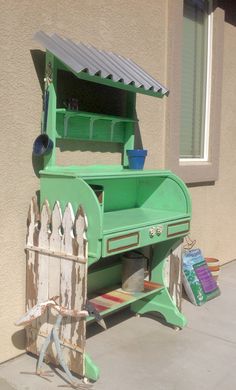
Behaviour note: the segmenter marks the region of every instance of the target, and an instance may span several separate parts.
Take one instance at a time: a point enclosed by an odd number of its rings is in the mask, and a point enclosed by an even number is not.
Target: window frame
[[[219,171],[219,155],[221,116],[221,98],[222,84],[223,62],[223,52],[224,12],[219,8],[217,8],[217,0],[212,1],[212,16],[213,20],[212,25],[211,82],[210,95],[208,99],[210,106],[208,109],[209,133],[208,159],[179,159],[179,152],[180,121],[181,103],[181,85],[182,39],[183,15],[183,0],[174,1],[168,0],[168,7],[167,68],[167,84],[170,90],[170,94],[167,100],[166,107],[166,158],[165,165],[177,174],[187,183],[196,183],[211,182],[218,179]]]

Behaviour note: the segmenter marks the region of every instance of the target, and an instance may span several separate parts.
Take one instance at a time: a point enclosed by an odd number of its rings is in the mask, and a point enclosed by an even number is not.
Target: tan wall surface
[[[219,258],[222,263],[228,262],[236,258],[235,247],[236,217],[236,156],[235,152],[236,144],[235,117],[236,97],[235,93],[236,87],[236,80],[235,76],[236,64],[236,14],[234,20],[234,25],[227,22],[224,25],[224,41],[223,64],[223,82],[222,101],[221,124],[220,151],[219,180],[212,185],[207,185],[190,188],[193,206],[192,237],[196,239],[198,244],[202,249],[206,256]]]
[[[28,205],[31,197],[38,188],[39,184],[33,168],[31,152],[33,141],[39,133],[41,108],[42,103],[40,86],[31,55],[30,50],[37,49],[44,50],[32,38],[35,32],[41,29],[48,33],[55,32],[75,40],[90,43],[101,49],[111,50],[131,58],[164,84],[165,70],[165,35],[166,5],[165,0],[151,0],[147,2],[140,0],[98,0],[50,0],[26,0],[0,0],[0,46],[1,50],[0,71],[1,143],[1,193],[0,197],[1,211],[1,245],[0,260],[1,264],[0,285],[0,321],[1,325],[0,342],[0,361],[4,361],[23,351],[23,342],[22,333],[12,324],[24,311],[25,289],[25,261],[24,246],[26,230],[26,220]],[[147,165],[158,167],[163,163],[164,150],[163,145],[164,101],[141,95],[138,99],[139,116],[144,146],[149,149],[150,158]],[[83,159],[91,163],[91,154],[84,154]]]

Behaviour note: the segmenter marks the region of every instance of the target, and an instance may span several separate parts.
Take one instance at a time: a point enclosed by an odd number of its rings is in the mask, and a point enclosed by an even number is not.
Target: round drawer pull
[[[156,229],[156,235],[159,236],[162,234],[163,230],[163,226],[157,226]]]
[[[155,227],[151,227],[149,230],[149,234],[150,238],[153,238],[154,237],[156,232],[156,228]]]

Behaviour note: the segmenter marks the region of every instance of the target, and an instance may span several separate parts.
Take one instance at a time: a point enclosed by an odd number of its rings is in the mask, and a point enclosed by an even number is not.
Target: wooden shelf
[[[180,212],[165,210],[158,210],[139,207],[141,208],[135,208],[113,211],[104,213],[103,230],[103,234],[109,234],[124,230],[133,229],[137,227],[144,227],[148,225],[161,223],[183,218],[186,218],[187,215]]]
[[[73,110],[57,109],[57,138],[77,139],[91,141],[99,141],[123,143],[125,142],[125,134],[126,124],[129,123],[133,124],[138,121],[128,118],[99,114]]]
[[[120,286],[114,286],[100,291],[88,297],[89,300],[95,307],[100,313],[103,316],[107,315],[138,300],[146,297],[159,291],[165,287],[160,284],[148,281],[144,281],[144,292],[137,292],[133,293],[124,291]],[[95,319],[92,317],[88,317],[87,323]]]
[[[83,111],[75,110],[70,110],[63,108],[58,108],[56,111],[57,113],[62,114],[66,116],[74,116],[90,118],[99,119],[109,120],[110,121],[115,120],[127,122],[131,122],[133,123],[138,121],[139,120],[134,120],[129,118],[117,116],[101,114]]]

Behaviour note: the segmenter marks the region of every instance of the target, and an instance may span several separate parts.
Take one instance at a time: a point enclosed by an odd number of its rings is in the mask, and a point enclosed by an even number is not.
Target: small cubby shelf
[[[56,118],[57,138],[70,139],[77,139],[87,141],[97,141],[108,142],[125,143],[125,131],[127,128],[127,123],[133,126],[136,121],[132,119],[114,116],[72,110],[68,110],[63,108],[58,108],[56,111]]]
[[[100,315],[105,316],[111,313],[136,301],[158,292],[164,288],[163,284],[156,283],[149,281],[144,280],[144,291],[140,292],[127,292],[122,289],[120,285],[115,286],[103,289],[94,293],[89,296],[89,300],[95,307],[100,313]],[[95,319],[88,316],[87,322],[93,321]]]

